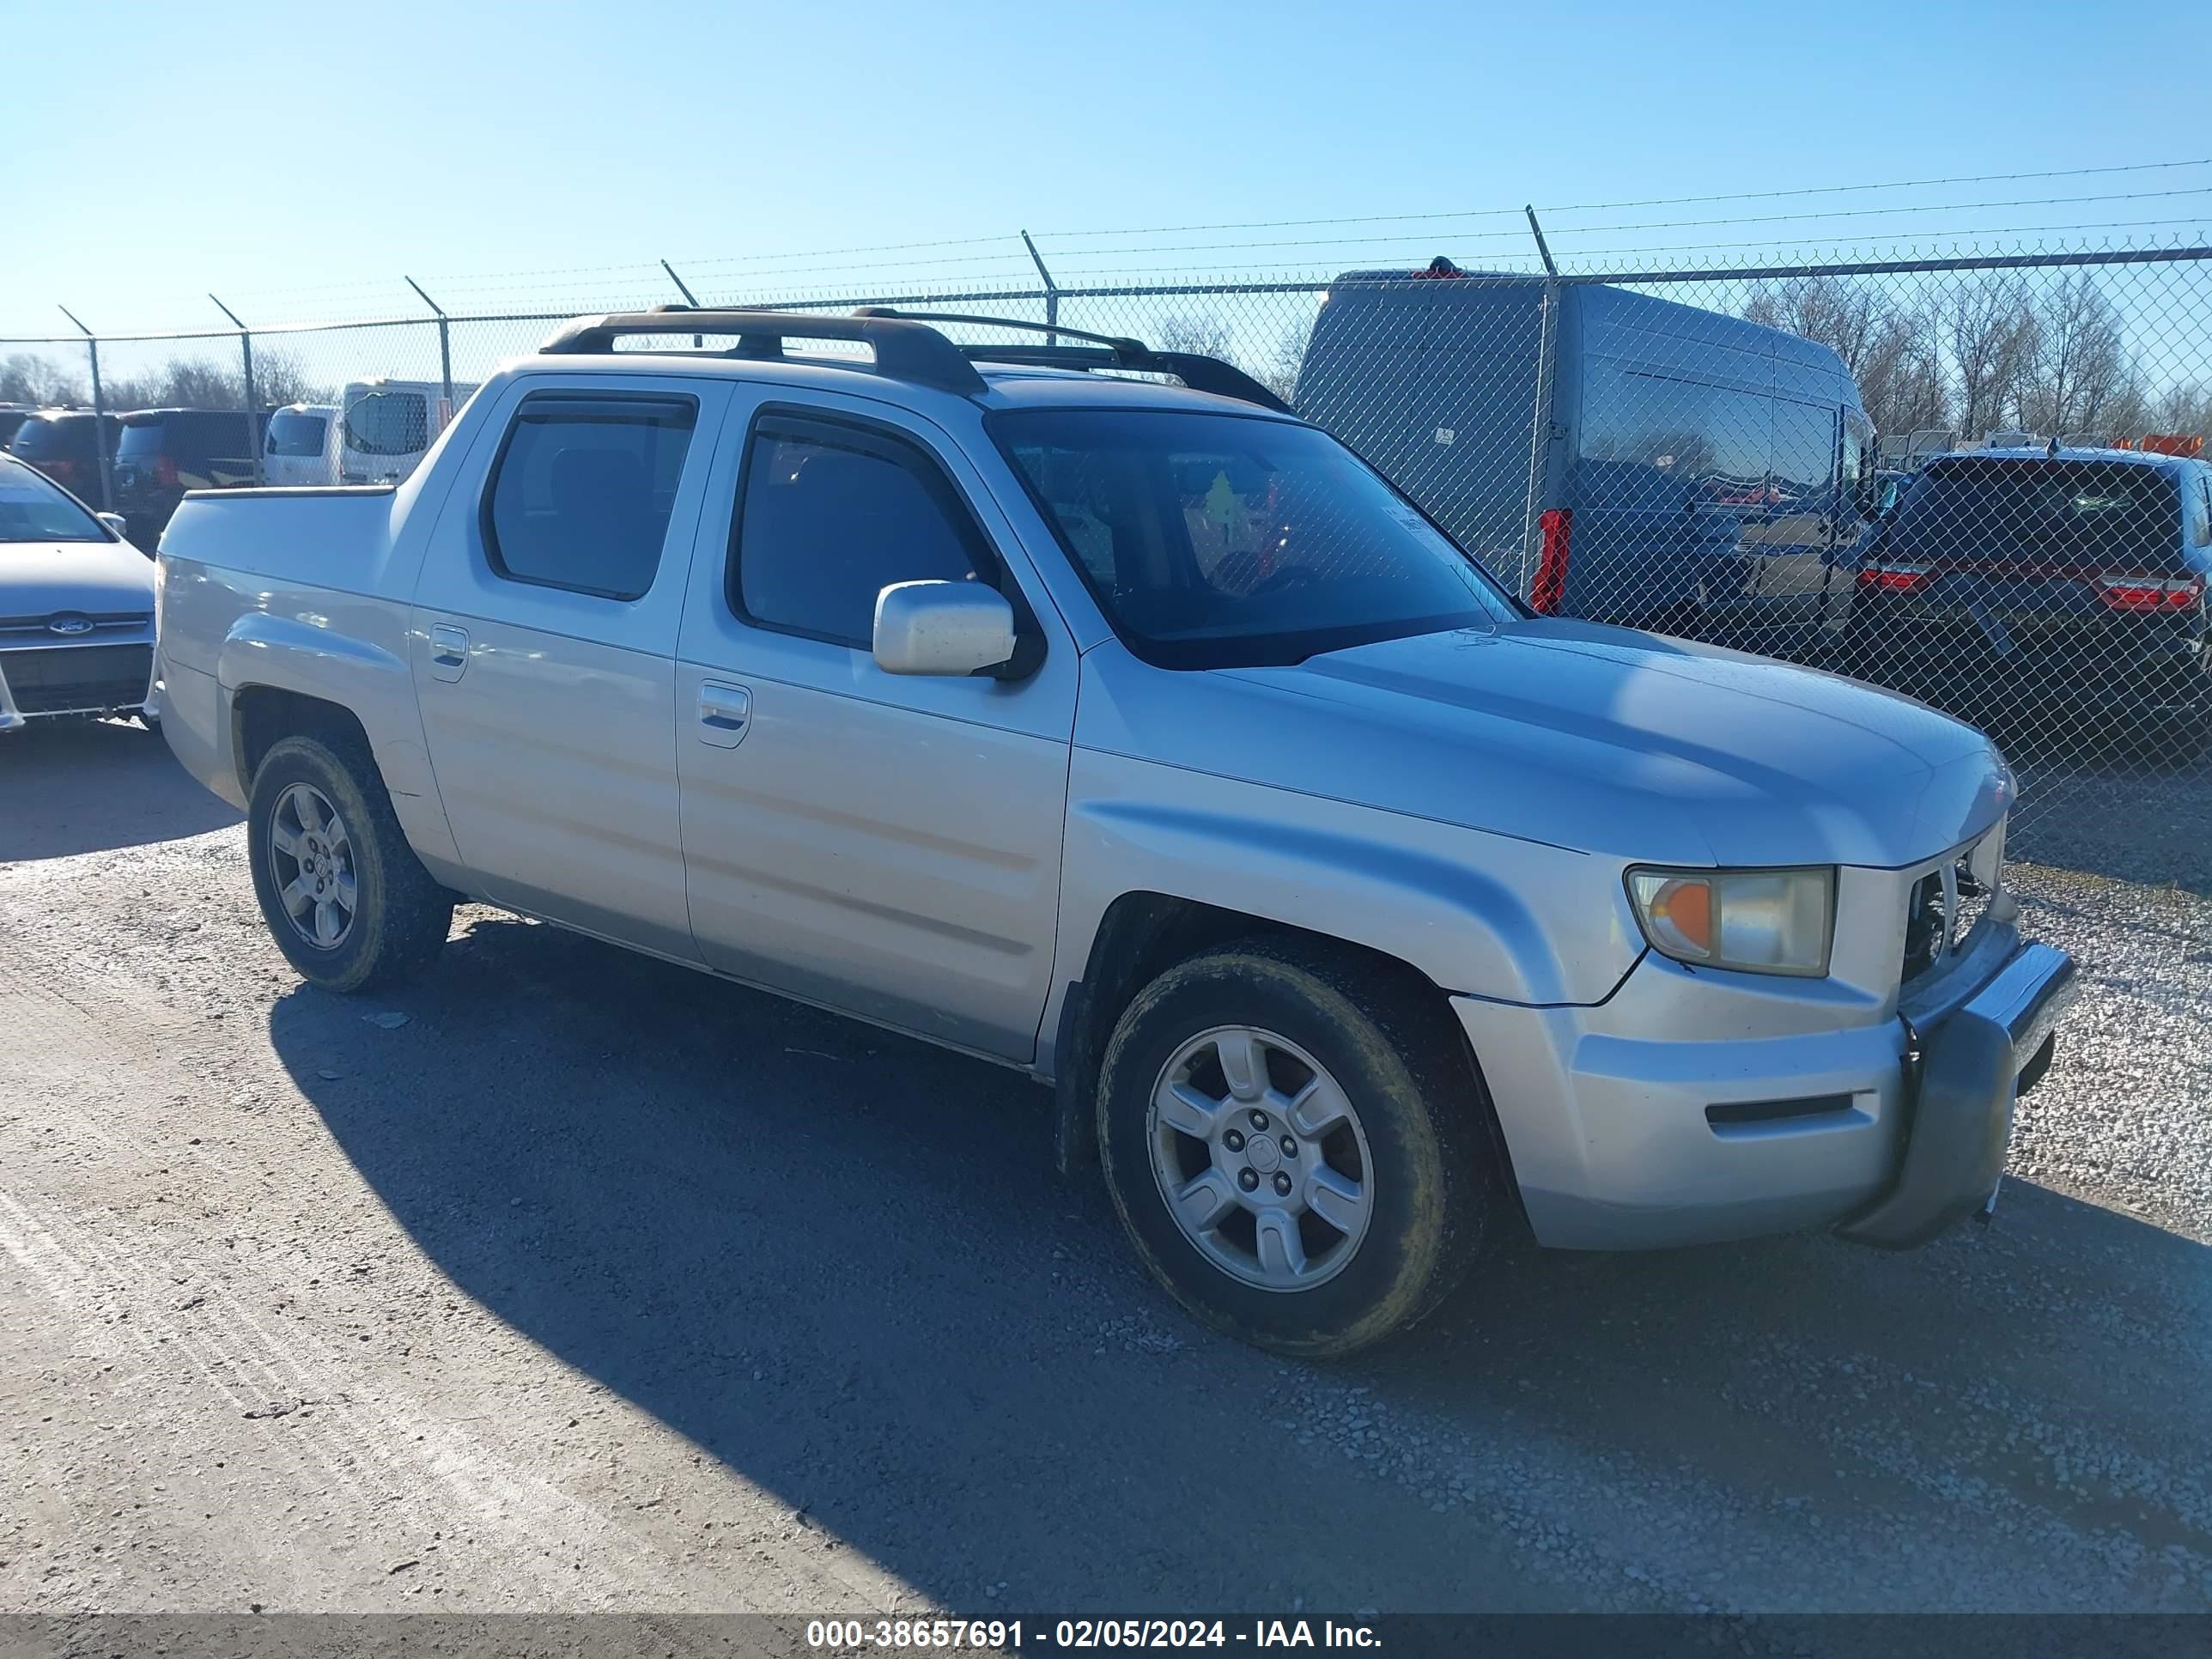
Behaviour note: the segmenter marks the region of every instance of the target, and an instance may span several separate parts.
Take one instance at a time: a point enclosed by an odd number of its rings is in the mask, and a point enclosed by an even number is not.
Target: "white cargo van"
[[[263,473],[266,485],[288,487],[332,485],[339,483],[339,410],[337,405],[295,404],[271,411],[264,438]]]
[[[455,383],[449,400],[441,383],[377,378],[349,382],[342,392],[338,482],[344,483],[394,483],[406,480],[458,409],[477,388]]]

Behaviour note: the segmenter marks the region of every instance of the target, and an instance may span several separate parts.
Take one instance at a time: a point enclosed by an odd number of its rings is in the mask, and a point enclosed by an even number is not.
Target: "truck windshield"
[[[1517,614],[1497,585],[1407,500],[1333,438],[1310,427],[1265,418],[1168,410],[1001,410],[989,425],[1123,641],[1143,659],[1163,667],[1195,669],[1295,663],[1318,653],[1377,640],[1469,627],[1487,629]]]
[[[96,520],[55,486],[27,467],[0,459],[0,544],[66,541],[106,541],[110,538]]]

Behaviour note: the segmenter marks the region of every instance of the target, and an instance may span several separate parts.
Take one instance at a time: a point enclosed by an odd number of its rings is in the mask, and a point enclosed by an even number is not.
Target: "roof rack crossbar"
[[[869,314],[823,317],[795,313],[667,305],[644,311],[580,318],[563,326],[538,349],[544,354],[607,354],[620,338],[665,334],[732,335],[738,337],[731,356],[773,359],[783,356],[786,340],[836,340],[864,343],[873,349],[875,372],[885,377],[970,396],[984,392],[986,385],[966,356],[939,331],[918,320]]]
[[[967,360],[1083,369],[1108,368],[1172,375],[1191,389],[1252,404],[1284,414],[1294,413],[1286,402],[1253,377],[1224,361],[1205,354],[1155,349],[1133,338],[1091,332],[1065,325],[969,313],[905,310],[889,307],[870,307],[855,312],[856,318],[904,321],[919,325],[945,323],[1012,329],[1090,342],[1089,345],[975,345],[955,347]]]

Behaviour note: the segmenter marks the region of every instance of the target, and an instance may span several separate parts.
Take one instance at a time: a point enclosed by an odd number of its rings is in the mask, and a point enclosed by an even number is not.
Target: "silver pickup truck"
[[[1994,1200],[2017,1092],[2042,1076],[2074,983],[2065,953],[2021,939],[2002,869],[2013,777],[1982,735],[1911,702],[1838,678],[1654,635],[1534,616],[1363,462],[1226,363],[1105,337],[963,347],[931,318],[684,311],[584,319],[487,383],[398,488],[233,491],[187,497],[161,546],[161,652],[169,742],[192,774],[248,814],[252,877],[275,939],[310,982],[356,992],[428,965],[464,897],[530,915],[1016,1067],[1054,1087],[1063,1164],[1096,1155],[1136,1250],[1170,1294],[1218,1328],[1288,1353],[1342,1353],[1409,1326],[1520,1216],[1543,1245],[1613,1250],[1830,1226],[1869,1244],[1914,1245]]]

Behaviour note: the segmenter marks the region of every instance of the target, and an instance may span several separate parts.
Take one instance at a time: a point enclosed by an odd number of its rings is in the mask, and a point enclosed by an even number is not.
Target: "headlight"
[[[1627,889],[1643,931],[1653,948],[1680,962],[1754,972],[1820,977],[1827,973],[1832,938],[1835,875],[1833,868],[1730,871],[1644,868],[1627,872]]]

